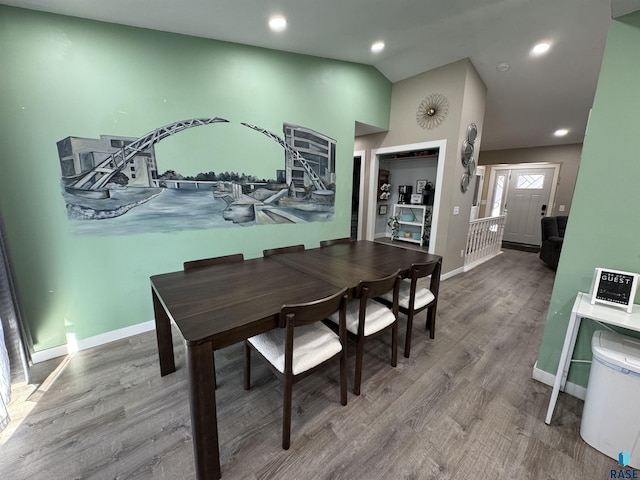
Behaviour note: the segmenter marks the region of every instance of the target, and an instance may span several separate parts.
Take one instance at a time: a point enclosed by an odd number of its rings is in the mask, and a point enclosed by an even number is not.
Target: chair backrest
[[[412,264],[409,274],[409,278],[413,279],[417,279],[425,277],[432,274],[437,268],[439,262],[431,262],[429,263],[416,263]]]
[[[280,327],[286,328],[285,339],[285,348],[284,371],[286,376],[292,376],[293,364],[294,334],[294,329],[299,326],[306,325],[323,320],[338,310],[340,311],[339,320],[339,331],[338,335],[343,348],[343,355],[346,355],[345,349],[347,340],[346,333],[346,316],[348,300],[348,288],[345,288],[335,294],[316,301],[300,304],[284,305],[281,309],[279,320]]]
[[[333,239],[320,241],[320,247],[326,247],[331,246],[337,244],[348,244],[352,242],[352,239],[349,237],[345,237],[343,238]]]
[[[418,279],[431,275],[431,280],[429,289],[437,300],[438,295],[441,269],[441,260],[437,261],[426,263],[416,263],[412,264],[408,277],[411,281],[410,294],[410,298],[414,300],[416,293]]]
[[[393,289],[392,311],[397,321],[399,309],[399,289],[402,278],[400,275],[400,269],[399,269],[391,275],[374,280],[360,281],[355,296],[360,298],[359,309],[358,336],[364,336],[366,317],[366,311],[368,299],[378,297]]]
[[[408,278],[411,282],[411,286],[409,289],[409,304],[407,308],[413,309],[415,304],[416,294],[418,290],[418,279],[431,276],[431,284],[429,285],[429,289],[437,302],[438,296],[438,290],[440,290],[440,271],[442,267],[442,260],[426,263],[413,263],[409,272]],[[434,302],[431,302],[423,308],[431,304]]]
[[[367,298],[374,298],[379,296],[392,290],[394,291],[394,304],[397,308],[400,277],[400,268],[395,272],[388,276],[373,280],[366,280],[360,281],[357,289],[356,296],[366,301]]]
[[[263,250],[263,257],[268,257],[273,255],[286,253],[301,252],[305,251],[305,246],[303,244],[290,246],[271,249],[267,249]]]
[[[560,216],[556,217],[542,217],[541,221],[542,235],[542,240],[546,240],[550,237],[559,237],[563,238],[565,233],[568,217],[566,216]]]
[[[568,216],[559,216],[555,218],[557,218],[558,228],[558,232],[560,237],[564,238],[568,220]]]
[[[210,258],[188,261],[183,263],[183,271],[190,271],[214,265],[234,263],[239,263],[245,261],[242,253],[236,254]]]
[[[284,305],[281,309],[279,319],[279,327],[286,327],[288,322],[292,321],[295,326],[299,326],[308,324],[325,319],[338,310],[344,309],[346,313],[346,306],[348,298],[347,294],[348,288],[345,288],[335,294],[315,301],[299,304],[294,304]]]

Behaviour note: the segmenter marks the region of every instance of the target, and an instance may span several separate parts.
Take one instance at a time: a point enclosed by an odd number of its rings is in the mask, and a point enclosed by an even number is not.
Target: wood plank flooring
[[[578,435],[583,402],[561,393],[551,427],[543,424],[551,389],[531,379],[555,274],[532,253],[506,249],[502,255],[467,273],[442,282],[435,340],[430,340],[424,329],[424,314],[415,322],[411,359],[405,359],[400,352],[397,369],[389,366],[389,338],[381,337],[366,344],[362,394],[358,398],[349,391],[348,406],[340,406],[337,363],[293,386],[292,446],[287,452],[281,449],[282,386],[254,356],[251,391],[242,389],[242,346],[237,344],[216,353],[218,418],[223,479],[468,479],[606,479],[617,463],[585,444]],[[160,378],[154,332],[150,332],[35,366],[33,373],[37,384],[16,389],[16,400],[10,405],[16,422],[0,436],[0,478],[9,480],[94,479],[194,479],[185,356],[179,335],[175,334],[177,372]],[[354,348],[349,354],[349,389],[353,383]],[[404,338],[404,319],[401,315],[400,345]]]

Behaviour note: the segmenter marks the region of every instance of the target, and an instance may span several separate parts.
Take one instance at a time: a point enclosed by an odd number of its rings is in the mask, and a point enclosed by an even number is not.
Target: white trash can
[[[592,340],[592,350],[593,356],[581,424],[580,434],[584,441],[596,449],[610,457],[618,460],[620,452],[626,451],[630,452],[630,467],[640,469],[640,340],[604,330],[595,331]]]

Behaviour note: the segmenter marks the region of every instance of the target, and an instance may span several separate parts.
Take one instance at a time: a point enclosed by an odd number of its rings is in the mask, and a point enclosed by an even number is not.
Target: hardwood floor
[[[551,389],[531,378],[539,346],[555,273],[532,253],[506,249],[502,255],[467,273],[441,282],[436,337],[430,341],[422,316],[415,322],[411,359],[400,356],[395,370],[388,364],[389,340],[386,335],[366,344],[362,396],[351,394],[355,350],[350,348],[348,406],[340,406],[337,363],[294,385],[291,447],[287,452],[281,449],[282,384],[254,357],[251,391],[242,388],[242,345],[234,345],[216,353],[218,418],[223,479],[505,479],[605,479],[618,463],[588,446],[578,435],[583,402],[561,393],[551,427],[543,424]],[[192,479],[194,474],[184,349],[175,334],[177,372],[160,378],[154,332],[150,332],[35,366],[33,376],[42,383],[20,389],[11,408],[19,424],[0,435],[0,479]],[[400,341],[404,340],[404,319],[401,315]]]

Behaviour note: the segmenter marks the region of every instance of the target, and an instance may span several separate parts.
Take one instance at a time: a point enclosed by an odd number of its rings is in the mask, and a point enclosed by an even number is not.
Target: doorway
[[[490,184],[490,196],[487,204],[489,216],[506,215],[506,220],[503,241],[522,245],[541,246],[541,218],[548,215],[552,211],[559,171],[559,165],[547,164],[517,164],[519,165],[497,166],[492,169]]]
[[[446,150],[446,140],[438,140],[440,141],[427,142],[387,147],[372,150],[371,164],[370,171],[368,189],[368,197],[367,222],[365,236],[367,240],[375,241],[376,233],[377,216],[379,212],[378,205],[378,178],[381,157],[383,157],[395,154],[401,156],[405,153],[423,151],[436,151],[438,168],[436,174],[430,232],[430,238],[428,249],[428,253],[434,253],[437,239],[437,229],[439,208],[442,191],[444,158]],[[393,185],[393,180],[391,180],[392,188],[397,189],[397,185]]]
[[[366,151],[354,151],[353,175],[352,182],[352,198],[351,207],[350,238],[353,240],[361,240],[363,237],[362,233],[363,229],[364,209],[364,183],[362,180],[364,178],[364,171],[366,163]]]

